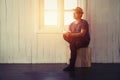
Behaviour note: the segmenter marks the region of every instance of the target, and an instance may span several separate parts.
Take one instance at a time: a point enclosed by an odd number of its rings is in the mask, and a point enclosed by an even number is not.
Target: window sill
[[[47,26],[46,28],[36,29],[35,32],[37,34],[63,34],[64,30],[65,29],[59,28],[52,27],[54,28],[49,27],[49,29]]]

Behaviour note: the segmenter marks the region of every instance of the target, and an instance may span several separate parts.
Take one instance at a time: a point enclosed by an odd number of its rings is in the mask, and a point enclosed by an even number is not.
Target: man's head
[[[83,14],[83,10],[79,7],[76,7],[74,10],[74,19],[78,20],[79,18],[80,20]]]

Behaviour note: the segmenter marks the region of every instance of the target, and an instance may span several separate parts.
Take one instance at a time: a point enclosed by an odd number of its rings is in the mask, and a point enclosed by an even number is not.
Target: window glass
[[[64,12],[64,25],[69,25],[73,20],[74,22],[73,14],[72,10],[71,12]]]
[[[64,0],[64,8],[65,10],[74,9],[77,5],[77,0]]]
[[[64,25],[68,25],[72,22],[74,21],[73,14],[73,10],[76,6],[77,8],[77,0],[64,0]]]
[[[57,12],[53,11],[46,11],[44,14],[44,24],[47,25],[57,25],[57,15],[58,17]]]
[[[47,25],[53,25],[57,26],[58,21],[57,16],[58,16],[57,11],[58,6],[57,8],[58,5],[57,3],[59,3],[57,1],[59,0],[44,0],[44,23],[45,27]]]
[[[57,1],[59,0],[44,0],[44,7],[47,11],[47,8],[49,10],[53,10],[57,9]]]

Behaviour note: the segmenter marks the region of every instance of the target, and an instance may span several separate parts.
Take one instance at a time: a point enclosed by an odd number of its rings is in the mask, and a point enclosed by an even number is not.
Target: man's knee
[[[64,33],[63,36],[64,40],[66,37],[66,35]]]
[[[68,41],[69,37],[66,36],[66,34],[63,34],[63,36],[64,40]]]

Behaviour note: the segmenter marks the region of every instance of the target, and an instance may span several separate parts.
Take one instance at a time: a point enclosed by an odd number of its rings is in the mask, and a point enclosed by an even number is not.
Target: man
[[[70,63],[66,68],[65,68],[62,70],[67,71],[73,71],[74,69],[76,57],[78,47],[79,48],[88,47],[90,40],[89,30],[89,26],[86,20],[82,19],[83,11],[80,7],[76,7],[74,10],[74,17],[75,21],[70,24],[69,27],[69,31],[68,32],[63,34],[63,37],[68,43],[69,41],[71,53],[70,56],[71,54]]]

